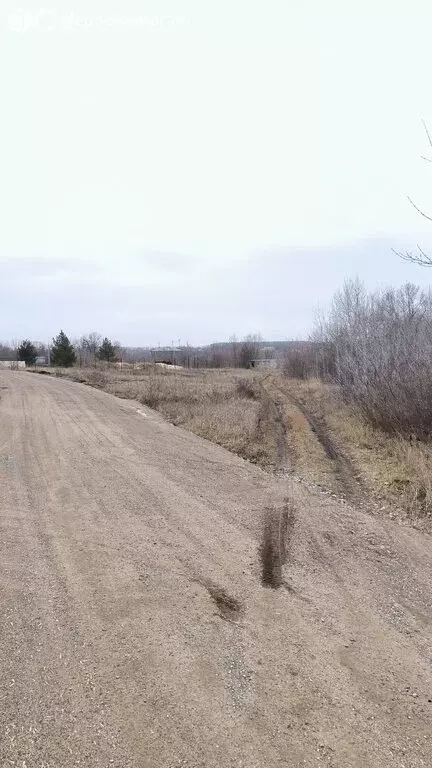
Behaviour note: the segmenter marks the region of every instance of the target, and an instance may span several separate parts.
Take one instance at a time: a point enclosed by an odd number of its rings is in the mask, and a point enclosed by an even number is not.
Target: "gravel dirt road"
[[[6,371],[0,373],[0,766],[23,768],[207,768],[388,767],[413,768],[432,765],[431,542],[426,535],[320,495],[291,480],[273,478],[218,447],[170,425],[145,407],[66,380]],[[277,590],[263,585],[263,536],[290,509],[282,584]]]

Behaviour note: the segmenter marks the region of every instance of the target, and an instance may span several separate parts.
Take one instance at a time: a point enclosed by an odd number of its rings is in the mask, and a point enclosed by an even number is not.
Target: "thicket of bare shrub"
[[[424,439],[432,433],[432,295],[409,283],[398,289],[391,288],[368,293],[360,281],[350,281],[335,295],[329,316],[320,323],[315,338],[331,346],[334,351],[335,367],[333,378],[341,387],[346,399],[358,406],[369,423],[389,433],[398,433]]]
[[[316,378],[326,379],[334,377],[335,367],[335,358],[333,345],[321,340],[316,340],[308,343],[304,342],[300,342],[286,349],[283,355],[283,370],[285,375],[291,379],[306,380]]]
[[[315,372],[316,365],[315,367],[313,356],[311,360],[310,351],[300,347],[293,347],[293,348],[285,351],[283,358],[283,372],[290,378],[304,380],[310,378]]]

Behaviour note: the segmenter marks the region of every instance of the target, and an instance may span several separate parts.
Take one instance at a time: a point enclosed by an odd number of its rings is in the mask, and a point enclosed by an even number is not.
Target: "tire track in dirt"
[[[355,470],[351,462],[335,443],[329,434],[327,426],[324,421],[314,416],[304,405],[301,401],[293,397],[292,401],[302,414],[308,423],[311,430],[316,436],[326,455],[332,461],[336,479],[342,490],[345,495],[352,500],[358,499],[361,490],[359,481],[355,478]]]
[[[277,589],[284,584],[283,575],[283,566],[287,563],[295,522],[295,511],[292,502],[286,498],[282,509],[268,508],[264,511],[262,539],[259,550],[262,569],[261,574],[261,582],[263,586]]]
[[[269,424],[275,439],[275,472],[287,472],[290,468],[290,463],[289,450],[286,437],[286,426],[284,418],[282,405],[270,397],[267,391],[263,388],[263,398],[260,412],[258,418],[258,429],[262,429],[263,433]]]
[[[337,488],[342,495],[351,501],[357,501],[364,496],[364,492],[356,475],[356,471],[351,461],[335,442],[331,436],[324,419],[313,414],[302,401],[278,385],[270,374],[264,378],[263,388],[267,396],[271,399],[280,419],[283,423],[284,455],[289,456],[290,451],[286,437],[287,429],[283,414],[284,405],[294,407],[304,418],[310,430],[317,440],[330,464]],[[277,431],[277,444],[281,438],[281,428],[275,420],[275,427]],[[269,392],[269,384],[277,393],[278,398],[282,397],[282,402]],[[288,463],[286,459],[284,468],[288,468]],[[278,463],[279,461],[279,449],[278,451]]]

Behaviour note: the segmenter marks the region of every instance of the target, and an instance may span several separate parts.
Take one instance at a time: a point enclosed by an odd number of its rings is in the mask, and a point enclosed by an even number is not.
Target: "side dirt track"
[[[431,605],[432,558],[428,536],[371,515],[352,505],[325,498],[283,477],[276,479],[220,448],[169,424],[145,407],[63,379],[0,371],[0,661],[0,765],[39,768],[111,766],[141,768],[186,768],[331,766],[335,767],[430,766],[432,722]]]
[[[279,462],[279,469],[283,471],[300,471],[302,477],[319,478],[324,487],[335,492],[340,498],[347,499],[360,505],[365,505],[365,489],[361,487],[359,475],[352,462],[332,437],[324,420],[313,413],[301,400],[292,393],[283,376],[268,375],[263,378],[262,383],[263,390],[277,414],[274,430],[279,437],[279,444],[285,446],[283,450],[279,449],[279,455],[285,456],[285,461]]]

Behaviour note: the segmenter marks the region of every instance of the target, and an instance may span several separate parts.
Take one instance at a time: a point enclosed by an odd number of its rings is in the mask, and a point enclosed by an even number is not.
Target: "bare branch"
[[[418,253],[407,252],[403,253],[394,249],[392,251],[402,259],[421,266],[428,267],[432,267],[432,257],[426,254],[419,245],[417,245]],[[408,196],[409,202],[418,213],[427,220],[432,222],[432,217],[427,214],[415,204],[413,200]],[[423,119],[422,122],[427,138],[430,147],[432,148],[432,136],[428,129],[426,122]],[[432,163],[432,159],[422,155],[421,158],[427,162]]]
[[[422,123],[426,133],[428,140],[429,144],[431,147],[432,149],[432,139],[428,129],[427,126],[426,122],[423,120],[422,119]]]
[[[428,267],[432,267],[432,257],[427,255],[420,247],[418,244],[417,246],[419,253],[417,254],[409,252],[402,252],[392,249],[395,254],[402,259],[421,266]]]
[[[432,221],[432,217],[429,216],[423,211],[414,203],[410,197],[408,197],[408,199],[412,206],[425,218],[430,221]]]
[[[421,247],[417,244],[417,247],[419,251],[420,255],[420,257],[424,263],[428,265],[432,265],[432,258],[425,253]]]

